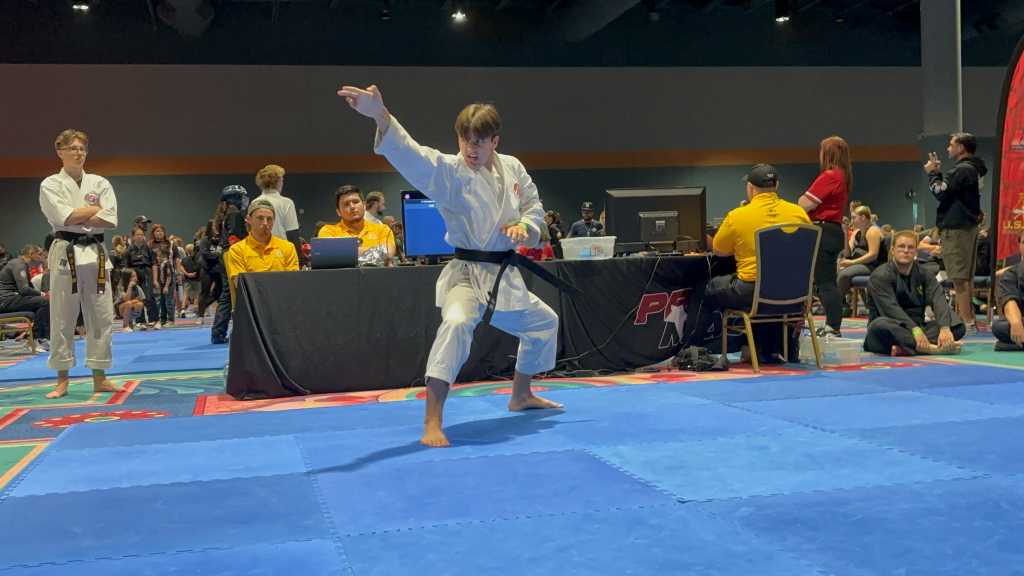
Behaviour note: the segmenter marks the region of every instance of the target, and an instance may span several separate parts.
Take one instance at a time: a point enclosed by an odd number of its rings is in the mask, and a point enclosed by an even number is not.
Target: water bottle
[[[226,394],[226,384],[228,376],[229,367],[229,363],[225,361],[225,365],[223,371],[223,375],[225,392]]]

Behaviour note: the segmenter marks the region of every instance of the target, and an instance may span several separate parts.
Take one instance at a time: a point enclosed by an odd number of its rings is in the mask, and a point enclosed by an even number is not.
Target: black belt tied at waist
[[[66,231],[57,231],[54,235],[55,239],[68,242],[66,249],[66,256],[71,273],[72,285],[72,294],[78,293],[78,288],[76,264],[74,254],[74,245],[86,247],[93,245],[99,245],[98,258],[97,294],[105,294],[106,275],[105,264],[104,234],[75,233]]]
[[[482,319],[483,323],[489,323],[496,308],[498,292],[503,274],[509,265],[523,267],[559,290],[573,297],[581,295],[582,291],[556,276],[526,257],[513,250],[501,252],[473,250],[456,248],[455,253],[456,259],[468,262],[500,264],[501,266],[496,276]]]

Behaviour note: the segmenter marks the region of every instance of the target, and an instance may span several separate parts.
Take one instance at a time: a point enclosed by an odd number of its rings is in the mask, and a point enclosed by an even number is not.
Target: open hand
[[[514,244],[522,244],[528,240],[528,233],[520,225],[509,225],[501,228],[501,233],[507,235]]]
[[[338,91],[338,95],[344,97],[350,106],[362,115],[373,118],[379,116],[384,109],[382,98],[376,86],[374,85],[364,90],[350,86],[345,86],[342,90]]]
[[[852,265],[853,261],[849,259],[844,259],[839,262],[839,268],[841,269],[845,269]]]
[[[941,162],[938,158],[937,154],[932,151],[929,155],[929,160],[924,167],[927,173],[933,173],[937,172],[941,170]]]

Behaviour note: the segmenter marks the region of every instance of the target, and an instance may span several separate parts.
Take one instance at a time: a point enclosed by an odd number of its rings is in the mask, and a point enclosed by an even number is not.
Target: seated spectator
[[[50,299],[32,287],[29,278],[29,270],[42,264],[43,249],[39,245],[28,244],[20,252],[20,257],[9,260],[0,273],[0,313],[27,312],[34,313],[33,333],[37,346],[45,351],[49,350]]]
[[[882,252],[884,236],[880,229],[871,224],[872,213],[869,207],[862,205],[854,209],[854,216],[852,222],[854,233],[850,238],[847,246],[843,252],[843,258],[840,262],[837,283],[842,297],[846,299],[852,287],[852,279],[857,276],[869,276],[876,267],[883,261],[885,256]]]
[[[881,226],[881,231],[885,234],[892,234],[894,230],[893,229],[892,225],[888,224],[885,224]]]
[[[924,230],[924,226],[921,224],[915,224],[913,230],[916,234],[921,234]]]
[[[393,229],[393,228],[396,223],[396,219],[392,216],[385,216],[381,221],[383,224]]]
[[[594,220],[594,205],[590,202],[584,202],[581,209],[582,219],[573,223],[568,234],[567,238],[592,237],[599,237],[605,235],[603,223]]]
[[[942,254],[941,241],[937,229],[934,229],[927,234],[922,235],[918,244],[917,262],[925,270],[926,270],[937,277],[942,268]]]
[[[246,221],[250,229],[249,235],[244,239],[232,245],[228,251],[225,260],[229,281],[237,285],[237,276],[242,273],[253,272],[299,270],[298,257],[293,243],[274,237],[272,233],[275,216],[274,205],[266,199],[257,199],[248,206],[248,214]]]
[[[392,228],[392,231],[395,239],[396,253],[402,263],[408,261],[405,250],[404,239],[404,222],[396,222]]]
[[[990,276],[991,272],[992,244],[992,238],[986,225],[986,213],[981,211],[979,226],[979,233],[977,247],[977,259],[975,272],[975,276]]]
[[[555,253],[550,243],[551,238],[549,234],[542,231],[540,237],[540,241],[535,248],[528,248],[521,246],[518,251],[521,254],[534,261],[542,261],[556,258]]]
[[[397,251],[393,231],[384,224],[374,223],[365,218],[365,207],[362,193],[356,186],[346,185],[338,189],[335,194],[336,210],[342,221],[335,225],[328,224],[321,228],[318,237],[355,237],[359,239],[359,266],[390,266]]]
[[[917,247],[916,234],[908,231],[895,234],[892,260],[880,266],[871,274],[867,290],[869,321],[864,347],[866,351],[897,356],[921,354],[958,354],[961,350],[960,339],[966,334],[966,327],[961,319],[953,313],[935,276],[921,268],[915,261]],[[925,309],[930,306],[935,314],[935,322],[925,320]]]
[[[1002,308],[1002,315],[992,322],[992,333],[998,340],[995,346],[995,351],[1024,351],[1024,322],[1022,322],[1022,303],[1024,303],[1024,263],[1019,262],[1013,266],[1000,270],[999,278],[997,286],[997,300]],[[1024,256],[1024,230],[1018,233],[1019,252]]]
[[[146,294],[138,284],[138,278],[137,273],[133,270],[128,269],[124,274],[130,274],[129,281],[121,296],[115,304],[115,309],[118,318],[123,319],[123,332],[131,332],[135,331],[134,322],[141,315],[146,301]]]
[[[722,257],[735,256],[737,272],[729,276],[718,276],[695,288],[690,300],[681,341],[682,348],[701,345],[708,337],[716,313],[724,309],[749,310],[753,300],[757,270],[755,242],[757,229],[779,224],[794,223],[811,224],[806,211],[797,205],[780,199],[776,192],[778,187],[777,172],[771,165],[759,164],[752,168],[746,178],[746,191],[749,203],[728,213],[714,238],[713,247],[715,255]],[[760,345],[764,357],[775,351],[763,341]],[[778,334],[778,326],[770,325],[770,334]]]

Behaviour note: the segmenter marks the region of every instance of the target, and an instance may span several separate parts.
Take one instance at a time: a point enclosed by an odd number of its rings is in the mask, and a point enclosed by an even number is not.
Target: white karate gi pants
[[[75,347],[75,329],[80,309],[83,316],[86,332],[86,367],[97,370],[106,370],[112,368],[112,356],[113,302],[108,272],[105,294],[97,294],[98,264],[94,263],[76,266],[78,281],[78,293],[72,294],[70,270],[60,270],[58,265],[61,259],[66,258],[65,251],[66,242],[57,240],[52,244],[50,252],[50,347],[50,352],[47,367],[55,371],[68,370],[76,366]]]
[[[473,333],[486,307],[477,297],[469,282],[460,282],[448,294],[442,310],[443,322],[439,328],[428,359],[426,376],[452,384],[469,355],[473,340]],[[495,311],[490,322],[492,326],[520,339],[516,367],[520,373],[533,375],[553,369],[556,361],[558,317],[550,307],[531,293],[529,309],[516,311]]]

